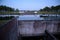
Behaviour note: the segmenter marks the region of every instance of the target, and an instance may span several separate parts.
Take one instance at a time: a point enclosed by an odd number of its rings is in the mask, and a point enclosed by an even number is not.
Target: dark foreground
[[[37,36],[21,36],[20,34],[20,38],[19,36],[18,40],[60,40],[60,33],[52,33],[54,34],[47,32],[49,31],[45,31],[44,35],[40,36],[41,35]]]

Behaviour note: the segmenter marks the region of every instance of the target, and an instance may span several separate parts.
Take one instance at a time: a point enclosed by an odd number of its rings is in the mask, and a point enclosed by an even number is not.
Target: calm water
[[[44,18],[42,17],[40,17],[42,14],[38,15],[0,15],[0,16],[4,16],[2,17],[7,16],[16,16],[14,17],[19,16],[17,19],[20,20],[44,20]],[[50,14],[49,16],[56,16],[60,16],[60,15],[58,15],[52,14],[54,15]],[[46,15],[43,15],[44,16],[48,16],[48,14],[44,14]],[[53,17],[48,17],[51,18]],[[60,17],[59,17],[59,18],[60,18]]]
[[[18,19],[19,20],[49,20],[60,19],[60,15],[48,15],[51,17],[40,17],[41,15],[20,15]],[[47,15],[42,15],[44,16],[49,16]],[[56,18],[56,16],[57,16],[57,17]]]
[[[40,15],[0,15],[1,16],[3,17],[8,16],[16,16],[14,17],[19,16],[17,19],[20,20],[42,20],[44,18],[40,18]]]
[[[20,15],[18,19],[19,20],[42,20],[44,19],[39,16],[41,15]]]

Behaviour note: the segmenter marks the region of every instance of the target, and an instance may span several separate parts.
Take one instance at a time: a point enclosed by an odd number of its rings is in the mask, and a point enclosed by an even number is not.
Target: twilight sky
[[[60,0],[0,0],[0,5],[5,5],[16,9],[17,8],[21,10],[38,10],[47,6],[50,6],[48,7],[53,6],[60,5]]]

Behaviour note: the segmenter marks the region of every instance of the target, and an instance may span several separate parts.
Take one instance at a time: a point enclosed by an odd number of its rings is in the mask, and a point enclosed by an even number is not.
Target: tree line
[[[60,5],[58,5],[56,6],[46,7],[42,9],[39,10],[39,12],[60,12]],[[2,5],[0,5],[0,11],[8,11],[19,12],[19,9],[14,9],[14,8]]]
[[[42,9],[38,10],[41,12],[60,12],[60,5],[56,6],[46,7]]]
[[[18,13],[19,9],[16,9],[16,10],[13,8],[6,6],[0,5],[0,11],[14,11],[12,12],[17,11]]]

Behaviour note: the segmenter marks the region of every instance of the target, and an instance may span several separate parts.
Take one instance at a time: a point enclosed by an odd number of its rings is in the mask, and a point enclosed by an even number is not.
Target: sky
[[[53,6],[60,5],[60,0],[0,0],[0,5],[5,5],[16,9],[23,10],[38,10],[43,8],[47,6],[49,7]]]

